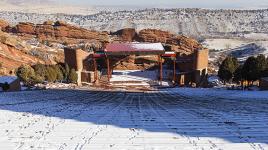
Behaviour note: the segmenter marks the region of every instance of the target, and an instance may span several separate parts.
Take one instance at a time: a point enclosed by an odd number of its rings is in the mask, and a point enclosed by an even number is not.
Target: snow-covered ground
[[[256,39],[250,39],[249,37],[246,39],[207,39],[201,44],[206,47],[210,49],[211,51],[209,60],[211,61],[209,62],[217,62],[220,56],[221,58],[223,53],[223,55],[231,55],[236,57],[240,61],[245,61],[248,57],[252,56],[256,56],[260,54],[264,54],[264,55],[268,56],[268,41],[266,40],[260,40],[256,37]],[[248,36],[254,37],[254,36],[259,36],[254,34],[249,34]],[[261,36],[263,35],[258,35]]]
[[[129,85],[151,86],[150,85],[152,81],[153,81],[157,82],[158,80],[159,72],[156,70],[143,70],[145,71],[137,70],[114,70],[112,76],[111,80],[110,80],[112,84]],[[163,78],[166,78],[168,75],[169,72],[171,72],[164,69],[163,72]],[[169,81],[164,81],[161,84],[167,86],[172,83],[167,82]],[[120,82],[121,83],[116,83],[116,82]]]
[[[267,40],[245,39],[207,39],[201,44],[206,47],[212,50],[220,51],[224,50],[228,50],[239,49],[241,47],[254,43],[257,45],[266,49],[268,49],[268,47]]]
[[[112,76],[111,80],[112,82],[115,81],[146,81],[155,80],[157,79],[157,75],[158,75],[157,71],[149,71],[133,70],[114,70]]]
[[[195,149],[231,149],[229,150],[240,149],[244,150],[251,149],[258,149],[263,150],[268,149],[268,96],[267,92],[249,92],[200,89],[177,88],[173,89],[168,89],[156,92],[135,93],[103,92],[75,90],[60,90],[30,91],[10,93],[0,93],[0,149],[6,150],[11,149],[68,149],[89,149],[96,150],[101,149],[130,150],[148,150],[152,149],[156,150]]]

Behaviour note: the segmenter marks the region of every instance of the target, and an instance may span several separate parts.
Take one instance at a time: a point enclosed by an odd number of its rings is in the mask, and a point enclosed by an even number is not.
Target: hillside
[[[33,39],[28,41],[22,39],[16,36],[0,31],[0,64],[1,62],[0,74],[14,74],[14,70],[23,64],[27,64],[31,65],[39,63],[53,64],[57,62],[59,62],[63,60],[63,54],[62,50],[49,47],[38,42]]]
[[[195,49],[203,49],[202,45],[192,38],[160,30],[152,29],[146,29],[139,31],[139,32],[132,28],[123,29],[115,32],[111,32],[95,31],[82,28],[60,21],[52,22],[54,21],[46,21],[41,24],[37,24],[22,22],[13,26],[4,20],[0,20],[0,27],[2,31],[0,35],[0,50],[1,62],[8,71],[12,71],[22,64],[31,64],[42,63],[51,64],[64,61],[63,52],[64,46],[77,45],[88,50],[94,50],[103,49],[106,43],[113,42],[141,42],[162,43],[166,48],[166,50],[174,51],[182,55],[191,55]]]
[[[268,30],[268,24],[266,23],[268,20],[268,9],[260,10],[217,10],[195,9],[144,9],[142,10],[118,11],[109,11],[109,10],[98,12],[98,11],[92,14],[86,15],[49,14],[15,12],[5,11],[0,12],[1,18],[6,20],[14,25],[19,23],[17,22],[31,22],[37,24],[42,23],[45,21],[50,20],[54,21],[59,20],[65,21],[71,24],[90,29],[101,31],[116,31],[125,28],[134,28],[139,31],[146,28],[165,30],[174,33],[201,38],[202,37],[231,37],[233,36],[244,37],[249,33],[262,33],[266,34]]]

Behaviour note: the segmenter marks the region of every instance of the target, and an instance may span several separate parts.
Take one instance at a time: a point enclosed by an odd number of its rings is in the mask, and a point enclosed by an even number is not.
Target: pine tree
[[[17,69],[16,73],[19,79],[23,82],[24,82],[25,85],[30,86],[36,84],[37,81],[36,80],[35,72],[33,68],[31,66],[27,65],[23,65]]]
[[[53,67],[55,72],[56,72],[57,75],[56,80],[60,82],[64,79],[64,78],[61,68],[60,70],[60,65],[54,65]]]
[[[258,72],[258,62],[256,58],[252,56],[253,57],[249,57],[244,64],[243,67],[242,71],[245,79],[246,80],[250,82],[251,82],[255,81],[259,79]]]
[[[235,70],[234,75],[234,79],[233,80],[237,83],[243,82],[244,78],[243,73],[243,65],[241,65]]]
[[[53,66],[47,66],[46,76],[46,80],[49,82],[55,82],[57,79],[57,73]]]
[[[235,70],[238,68],[239,64],[236,58],[228,56],[222,63],[219,68],[219,70],[218,75],[220,79],[224,81],[224,83],[228,82],[229,81],[233,78]]]
[[[68,82],[68,78],[70,73],[70,69],[68,64],[66,64],[68,63],[64,64],[64,71],[63,72],[64,80]]]
[[[257,69],[257,72],[256,73],[259,80],[262,76],[263,78],[263,73],[267,68],[267,64],[266,57],[262,54],[260,55],[258,55],[256,59],[257,63],[257,67],[256,65]]]
[[[78,77],[78,76],[75,70],[73,69],[72,68],[69,74],[68,79],[69,83],[77,83]]]
[[[46,65],[41,64],[37,64],[33,66],[33,68],[35,72],[36,80],[38,80],[40,84],[41,83],[44,82],[47,69]]]

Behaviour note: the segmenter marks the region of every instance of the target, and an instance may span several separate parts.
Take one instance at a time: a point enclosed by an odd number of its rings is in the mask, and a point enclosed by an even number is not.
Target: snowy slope
[[[242,149],[244,150],[255,149],[261,150],[268,149],[268,107],[267,94],[264,92],[259,92],[251,95],[256,95],[245,99],[238,98],[238,92],[223,91],[217,94],[213,91],[202,89],[169,89],[158,92],[150,93],[129,93],[107,92],[99,92],[64,90],[33,91],[29,92],[9,93],[0,93],[0,149],[55,149],[68,150],[75,149],[130,150],[147,150],[166,149],[170,150],[185,149],[220,149],[225,150]]]
[[[261,40],[247,39],[241,38],[243,39],[208,39],[206,40],[202,43],[203,45],[211,50],[210,56],[210,60],[213,62],[217,61],[218,57],[221,57],[221,55],[233,55],[241,61],[245,61],[248,57],[252,56],[256,56],[260,54],[264,54],[264,55],[268,56],[268,41],[266,40]]]

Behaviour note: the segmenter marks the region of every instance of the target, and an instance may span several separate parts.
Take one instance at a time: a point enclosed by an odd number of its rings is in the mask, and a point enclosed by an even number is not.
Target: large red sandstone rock
[[[138,38],[140,42],[149,42],[154,43],[159,42],[166,45],[170,50],[175,51],[181,54],[185,54],[187,55],[191,54],[197,49],[201,49],[203,48],[201,44],[200,44],[195,40],[184,36],[172,34],[166,31],[164,31],[153,29],[143,29],[145,30],[141,30],[138,35]]]
[[[89,40],[93,40],[101,42],[105,42],[109,41],[109,37],[107,32],[101,32],[93,31],[73,26],[68,24],[64,22],[58,21],[54,23],[50,22],[52,21],[48,21],[41,24],[37,24],[37,25],[30,23],[20,23],[8,31],[11,32],[16,33],[22,36],[26,37],[30,35],[34,36],[42,40],[55,41],[56,39],[59,43],[63,42],[67,42],[67,43],[75,40],[77,41],[80,39]]]
[[[171,38],[173,35],[166,31],[164,31],[153,29],[144,29],[139,32],[139,40],[143,42],[149,42],[153,43],[157,42],[166,43],[167,39]]]
[[[9,25],[9,23],[4,20],[0,19],[0,30],[5,31],[6,29]]]
[[[15,30],[11,30],[14,31],[15,33],[30,34],[34,35],[36,33],[35,30],[35,25],[31,23],[20,23],[13,28]]]
[[[118,41],[125,42],[129,42],[136,41],[138,37],[138,35],[135,29],[131,28],[124,28],[126,29],[122,29],[117,31],[111,34],[114,35],[118,36]]]

